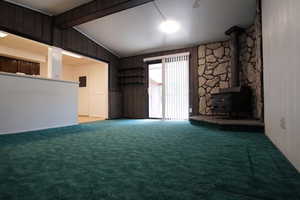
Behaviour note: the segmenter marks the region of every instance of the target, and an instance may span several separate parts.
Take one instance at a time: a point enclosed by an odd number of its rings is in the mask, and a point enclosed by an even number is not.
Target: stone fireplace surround
[[[208,116],[212,116],[212,109],[211,94],[218,93],[220,89],[230,88],[231,72],[230,67],[231,53],[230,42],[229,41],[220,41],[207,44],[203,44],[198,47],[198,71],[199,85],[198,89],[199,97],[199,111],[200,115]],[[253,118],[261,120],[263,119],[263,103],[262,82],[263,84],[262,75],[263,71],[262,64],[262,59],[261,44],[262,40],[261,33],[261,17],[259,8],[258,7],[255,23],[247,28],[245,30],[239,37],[239,48],[240,52],[239,61],[240,86],[247,86],[251,88],[253,97],[252,98]]]

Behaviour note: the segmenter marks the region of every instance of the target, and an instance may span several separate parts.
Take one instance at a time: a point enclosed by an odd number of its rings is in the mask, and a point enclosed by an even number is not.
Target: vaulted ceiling
[[[180,23],[181,28],[179,32],[169,35],[160,32],[158,28],[163,19],[152,2],[133,8],[129,9],[101,18],[76,26],[76,28],[97,42],[121,57],[135,55],[157,51],[186,47],[208,42],[228,39],[224,32],[233,25],[248,26],[253,23],[255,15],[255,0],[200,0],[200,6],[196,8],[193,7],[195,0],[154,0],[163,14],[166,18],[175,20]],[[12,0],[15,2],[55,15],[62,13],[79,5],[89,2],[91,0]]]

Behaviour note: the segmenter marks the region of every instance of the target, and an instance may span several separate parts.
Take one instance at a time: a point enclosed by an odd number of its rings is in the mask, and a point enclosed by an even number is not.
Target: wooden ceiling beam
[[[56,16],[55,19],[55,25],[59,27],[60,28],[65,29],[69,28],[97,19],[116,13],[125,10],[132,8],[151,2],[155,1],[153,0],[95,0],[77,7],[66,12]]]

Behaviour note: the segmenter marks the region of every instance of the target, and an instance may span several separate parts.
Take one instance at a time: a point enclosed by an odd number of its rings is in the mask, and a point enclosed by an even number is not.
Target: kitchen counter
[[[9,76],[21,78],[27,78],[34,79],[43,80],[50,81],[61,82],[75,84],[79,84],[79,82],[70,81],[55,79],[53,79],[41,77],[29,75],[24,75],[16,74],[12,73],[0,72],[0,75],[7,76]]]

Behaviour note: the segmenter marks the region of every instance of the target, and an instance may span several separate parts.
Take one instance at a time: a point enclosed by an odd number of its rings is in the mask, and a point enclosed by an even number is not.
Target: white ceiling
[[[172,35],[168,35],[161,33],[158,29],[162,19],[158,12],[155,8],[153,3],[149,3],[138,7],[127,10],[99,19],[78,26],[79,29],[122,57],[157,51],[160,50],[166,50],[190,46],[202,43],[226,39],[224,32],[233,25],[240,25],[245,26],[249,25],[254,21],[255,11],[255,0],[200,0],[200,8],[193,8],[194,0],[155,0],[163,14],[168,18],[178,21],[181,25],[181,31]]]
[[[191,46],[203,43],[227,39],[224,33],[227,29],[234,25],[247,26],[253,23],[255,14],[255,7],[256,0],[200,0],[200,8],[193,8],[194,0],[155,0],[162,12],[168,19],[172,19],[178,21],[181,25],[181,30],[173,35],[167,35],[160,32],[158,27],[162,20],[162,18],[152,3],[146,4],[89,22],[76,27],[79,30],[97,42],[121,57],[125,57],[135,55],[157,51],[166,50]],[[83,3],[91,0],[13,0],[31,7],[55,14],[63,12]]]
[[[6,1],[24,6],[37,10],[49,15],[56,15],[64,12],[81,5],[91,1],[93,0],[6,0]]]

